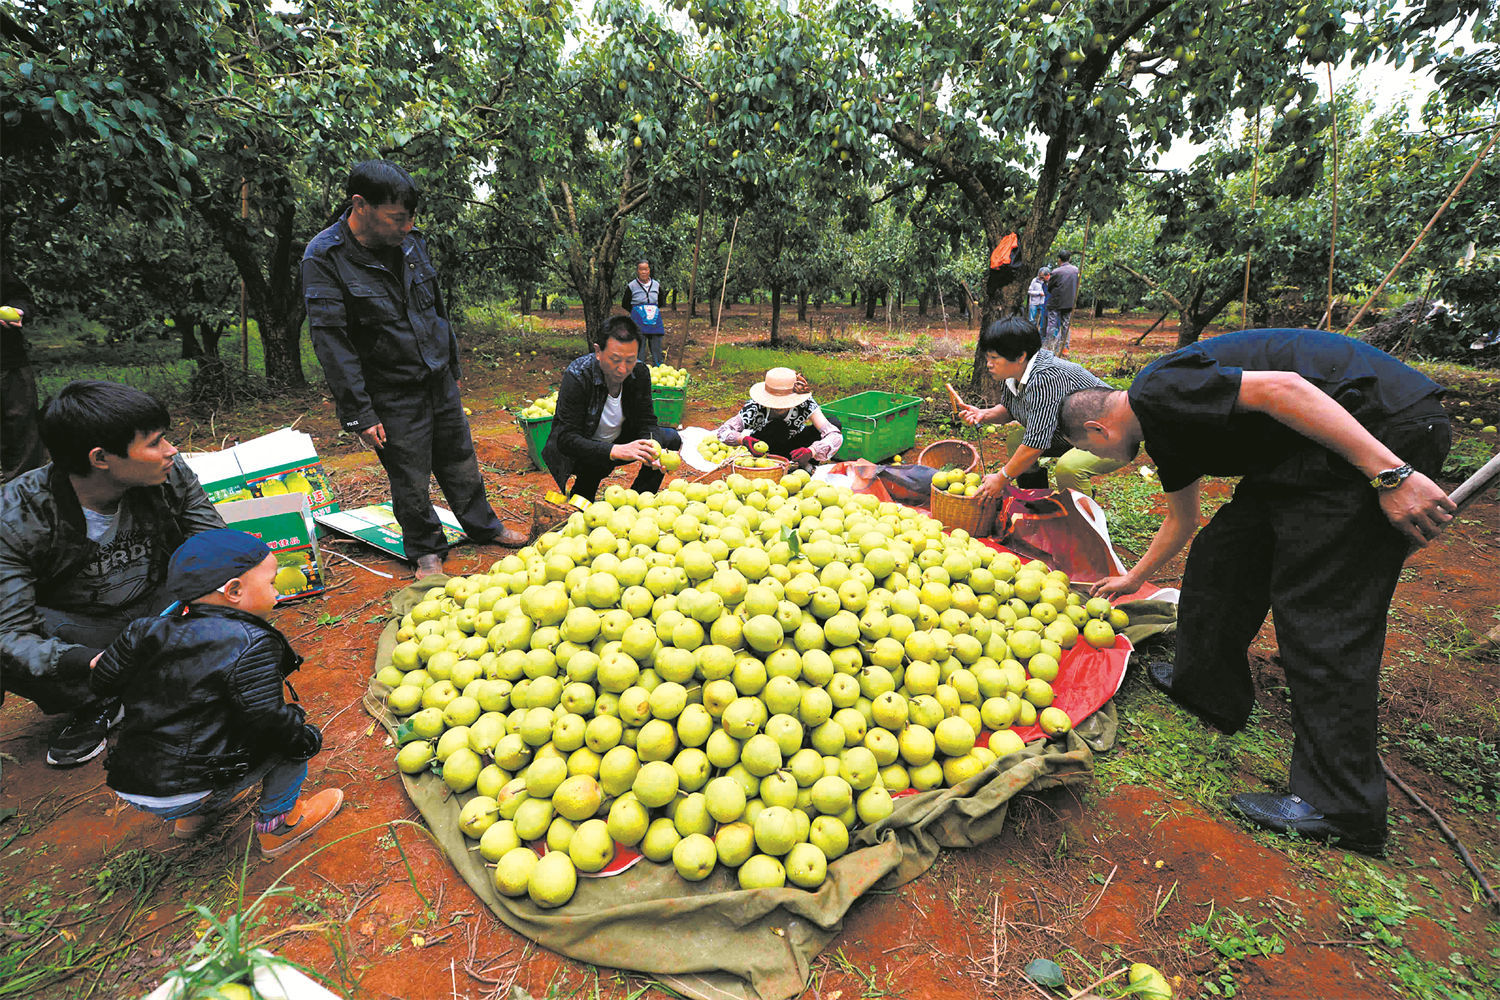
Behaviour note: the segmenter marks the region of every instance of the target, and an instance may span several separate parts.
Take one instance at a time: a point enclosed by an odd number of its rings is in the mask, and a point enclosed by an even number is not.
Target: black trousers
[[[580,461],[575,467],[572,488],[563,487],[563,492],[595,500],[600,483],[616,468],[629,463],[611,460],[601,464]],[[640,492],[656,492],[664,479],[664,472],[643,463],[630,487]],[[658,426],[652,429],[651,437],[667,450],[678,451],[681,447],[681,436],[674,428]]]
[[[1294,746],[1289,772],[1289,789],[1349,830],[1384,836],[1388,795],[1377,749],[1377,701],[1389,606],[1410,542],[1388,522],[1369,483],[1331,452],[1312,448],[1296,470],[1265,478],[1245,477],[1232,498],[1197,536],[1189,552],[1179,608],[1173,697],[1243,726],[1255,701],[1247,650],[1270,610],[1274,620],[1280,660],[1290,687]],[[1431,477],[1439,470],[1451,444],[1448,419],[1434,399],[1400,413],[1372,432],[1406,462]]]
[[[0,483],[6,482],[25,472],[45,464],[49,458],[40,438],[36,386],[33,367],[28,363],[12,368],[0,368]]]
[[[445,555],[449,549],[429,496],[429,482],[434,477],[457,520],[471,540],[482,543],[493,539],[503,528],[487,499],[459,390],[450,372],[445,369],[414,385],[369,388],[372,406],[384,427],[387,444],[377,453],[390,481],[393,510],[401,528],[406,555],[412,561],[429,554]]]
[[[70,668],[60,663],[52,672],[37,676],[21,669],[8,669],[3,672],[4,693],[17,695],[34,702],[46,714],[74,713],[87,708],[99,701],[89,689],[90,672],[86,663]],[[42,629],[45,635],[95,649],[104,649],[116,639],[133,618],[129,613],[109,616],[92,616],[73,611],[58,610],[39,606],[36,610],[42,619]]]
[[[789,458],[790,452],[798,448],[809,447],[820,439],[822,435],[810,420],[797,434],[790,433],[788,424],[783,420],[772,419],[761,431],[755,432],[753,436],[767,443],[770,454]],[[838,418],[824,413],[825,417],[842,430],[842,423]]]

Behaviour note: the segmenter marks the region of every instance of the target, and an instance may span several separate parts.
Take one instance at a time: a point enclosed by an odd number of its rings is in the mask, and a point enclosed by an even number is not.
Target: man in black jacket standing
[[[662,483],[663,470],[657,461],[656,443],[673,452],[681,448],[681,437],[675,430],[658,426],[651,395],[649,367],[638,359],[642,334],[630,318],[616,315],[594,335],[594,352],[574,360],[564,372],[555,415],[542,456],[561,490],[568,493],[568,480],[577,473],[571,493],[593,500],[600,482],[617,466],[637,461],[643,464],[631,488],[653,493]]]
[[[372,160],[355,165],[347,182],[350,205],[341,219],[310,241],[303,259],[303,282],[312,341],[334,396],[341,425],[375,449],[388,475],[394,509],[408,557],[415,563],[417,578],[441,572],[447,544],[427,491],[433,476],[470,540],[514,546],[525,544],[524,534],[501,524],[486,497],[460,395],[457,345],[423,236],[412,228],[420,193],[406,170],[388,161]]]

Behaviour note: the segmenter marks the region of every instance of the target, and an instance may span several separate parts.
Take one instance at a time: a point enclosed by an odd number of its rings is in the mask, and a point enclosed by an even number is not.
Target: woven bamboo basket
[[[761,468],[742,467],[737,460],[732,463],[732,472],[748,479],[768,479],[779,480],[784,476],[790,463],[785,460],[776,458],[772,456],[770,460],[777,463],[771,467]]]
[[[992,532],[998,506],[998,499],[983,496],[961,497],[951,494],[944,490],[932,489],[930,495],[930,508],[932,516],[943,523],[948,529],[962,529],[975,537],[986,537]]]
[[[956,439],[946,439],[931,443],[923,449],[918,458],[918,464],[940,470],[948,467],[961,468],[965,473],[978,471],[980,467],[980,456],[977,450],[968,442]]]

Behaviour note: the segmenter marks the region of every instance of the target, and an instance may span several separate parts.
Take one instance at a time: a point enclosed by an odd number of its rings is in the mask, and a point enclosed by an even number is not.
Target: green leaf
[[[1028,963],[1025,969],[1025,975],[1034,982],[1040,985],[1055,988],[1062,988],[1065,983],[1063,972],[1057,963],[1049,959],[1037,958]]]

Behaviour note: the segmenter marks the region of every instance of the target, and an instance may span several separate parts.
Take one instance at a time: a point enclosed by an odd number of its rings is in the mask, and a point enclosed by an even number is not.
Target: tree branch
[[[1149,286],[1166,297],[1181,314],[1187,315],[1187,311],[1179,299],[1159,283],[1120,261],[1118,265],[1134,276],[1143,281]]]

